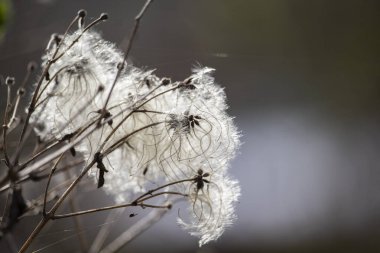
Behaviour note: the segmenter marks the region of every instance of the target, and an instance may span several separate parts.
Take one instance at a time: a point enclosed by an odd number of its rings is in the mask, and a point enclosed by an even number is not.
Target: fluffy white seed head
[[[210,183],[206,183],[207,185],[203,189],[199,190],[195,188],[192,190],[189,201],[189,213],[190,221],[185,221],[180,216],[177,221],[182,227],[190,232],[190,234],[200,238],[199,243],[199,247],[211,241],[219,238],[227,227],[228,227],[232,224],[236,217],[234,207],[240,195],[240,188],[238,182],[227,177],[228,176],[216,175],[210,178]]]
[[[240,194],[240,189],[237,181],[229,179],[227,172],[230,161],[234,156],[239,145],[239,135],[231,117],[226,114],[226,97],[222,88],[216,84],[212,74],[215,70],[207,67],[194,69],[192,75],[183,81],[172,82],[168,79],[156,77],[152,71],[147,71],[128,65],[120,72],[104,114],[103,109],[117,75],[117,66],[124,58],[113,44],[103,40],[97,32],[87,31],[77,40],[81,30],[66,37],[57,55],[63,55],[50,66],[48,78],[42,83],[37,107],[31,118],[37,133],[44,140],[55,139],[59,140],[81,131],[98,120],[101,114],[108,121],[74,147],[89,161],[99,152],[105,155],[102,162],[108,172],[103,172],[105,181],[103,189],[119,203],[130,201],[137,193],[144,193],[153,185],[158,186],[180,180],[189,179],[184,183],[172,185],[166,189],[186,194],[189,200],[189,219],[180,218],[179,223],[192,234],[200,238],[200,246],[218,238],[234,219],[234,206]],[[50,46],[44,58],[43,65],[47,66],[54,56],[55,46]],[[93,168],[89,174],[98,181],[99,168]]]

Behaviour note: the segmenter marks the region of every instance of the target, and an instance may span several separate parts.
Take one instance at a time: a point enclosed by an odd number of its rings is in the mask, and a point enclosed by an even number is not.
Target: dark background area
[[[177,211],[173,211],[151,229],[124,248],[125,252],[254,252],[266,253],[305,252],[380,252],[380,63],[380,2],[376,0],[316,1],[286,0],[188,0],[178,1],[163,0],[155,1],[144,17],[129,60],[137,66],[156,70],[157,76],[168,76],[180,81],[189,75],[192,67],[198,64],[215,68],[216,81],[226,88],[230,114],[236,117],[236,123],[241,131],[243,144],[239,154],[232,164],[229,172],[241,182],[242,196],[237,207],[238,220],[218,241],[199,249],[196,240],[178,227],[175,222]],[[143,1],[131,0],[108,1],[60,0],[13,1],[12,15],[0,46],[0,74],[14,76],[20,81],[23,77],[27,63],[32,60],[39,62],[51,33],[62,33],[78,10],[82,8],[86,9],[90,18],[96,18],[102,12],[107,12],[111,19],[95,28],[101,31],[105,39],[112,41],[124,48],[127,36],[133,25],[133,18],[142,6]],[[73,221],[67,220],[54,223],[44,230],[32,248],[38,252],[76,252],[78,246]],[[78,201],[81,208],[99,206],[112,200],[93,188],[79,196]],[[90,242],[103,223],[107,214],[95,214],[84,217],[85,233]],[[37,218],[27,218],[20,222],[13,231],[16,242],[20,246],[37,222]],[[125,215],[116,221],[108,242],[134,222]],[[27,185],[25,195],[32,196],[44,183]],[[6,240],[0,240],[0,252],[9,252]],[[4,86],[0,91],[0,107],[5,107]]]

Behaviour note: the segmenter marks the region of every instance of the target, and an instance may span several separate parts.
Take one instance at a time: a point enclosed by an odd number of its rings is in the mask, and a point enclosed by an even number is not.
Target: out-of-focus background
[[[242,133],[242,149],[230,168],[231,174],[241,182],[242,196],[237,207],[238,221],[216,242],[198,249],[196,240],[174,224],[177,214],[175,209],[155,226],[124,248],[122,252],[235,252],[283,253],[288,252],[380,252],[380,21],[380,4],[379,0],[311,1],[283,0],[189,0],[177,1],[161,0],[153,3],[143,20],[129,60],[137,66],[157,69],[155,74],[181,80],[188,76],[192,67],[199,64],[216,68],[215,78],[226,90],[230,111]],[[142,6],[143,1],[133,0],[96,1],[72,0],[32,0],[28,1],[13,1],[6,25],[0,46],[0,74],[14,76],[21,81],[29,60],[39,61],[50,35],[55,32],[62,33],[77,11],[82,8],[86,9],[90,18],[96,18],[102,12],[110,13],[110,20],[98,26],[105,38],[123,47],[133,24],[133,18]],[[73,221],[67,220],[54,223],[42,232],[32,249],[36,252],[79,252]],[[82,217],[87,238],[90,242],[105,222],[106,213]],[[15,226],[12,233],[19,247],[39,219],[28,217]],[[79,198],[80,208],[97,206],[108,201],[106,196],[98,191],[92,191]],[[108,242],[132,224],[127,214],[116,220]],[[11,252],[7,240],[0,240],[0,252]],[[41,184],[28,184],[26,195],[31,195]],[[5,107],[4,88],[1,88],[0,107]]]

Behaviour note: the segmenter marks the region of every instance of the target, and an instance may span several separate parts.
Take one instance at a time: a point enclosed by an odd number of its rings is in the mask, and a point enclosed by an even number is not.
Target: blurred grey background
[[[175,225],[176,210],[126,247],[121,252],[336,252],[380,252],[380,61],[380,2],[376,0],[324,0],[312,1],[290,0],[186,0],[178,1],[162,0],[155,1],[143,19],[130,59],[136,66],[157,69],[155,74],[181,80],[189,75],[192,66],[199,64],[216,68],[216,81],[226,88],[230,110],[242,134],[243,145],[230,170],[231,174],[241,182],[242,196],[237,207],[238,220],[218,241],[199,249],[196,240]],[[96,18],[102,12],[110,13],[110,20],[98,26],[105,38],[123,47],[136,15],[144,1],[135,0],[91,1],[77,0],[32,0],[28,1],[13,1],[12,15],[0,46],[0,74],[15,76],[17,81],[23,78],[25,67],[30,60],[39,61],[51,33],[63,31],[79,9],[86,9],[90,18]],[[55,222],[43,232],[32,248],[38,252],[79,252],[73,222]],[[104,222],[106,214],[95,214],[83,217],[87,237],[90,242]],[[109,201],[105,195],[93,190],[78,199],[81,208],[98,206]],[[20,222],[13,231],[16,241],[20,245],[37,222],[37,218],[28,218]],[[130,226],[132,220],[125,215],[115,222],[109,241]],[[29,184],[26,196],[45,183]],[[10,252],[6,240],[1,240],[0,252]],[[5,103],[3,87],[0,98],[1,108]]]

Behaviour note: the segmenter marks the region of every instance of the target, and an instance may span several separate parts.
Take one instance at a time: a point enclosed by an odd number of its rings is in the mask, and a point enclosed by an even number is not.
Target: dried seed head
[[[162,78],[161,83],[163,86],[169,85],[171,82],[172,81],[168,78]]]
[[[52,37],[56,44],[57,45],[61,42],[62,38],[62,36],[56,33],[55,32],[52,36]]]
[[[99,93],[100,92],[104,91],[105,88],[104,85],[99,85],[98,88]]]

